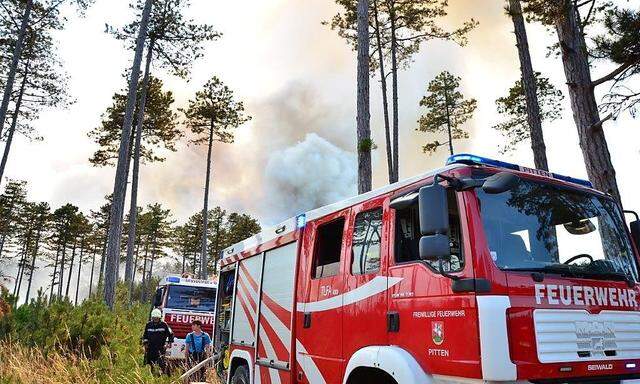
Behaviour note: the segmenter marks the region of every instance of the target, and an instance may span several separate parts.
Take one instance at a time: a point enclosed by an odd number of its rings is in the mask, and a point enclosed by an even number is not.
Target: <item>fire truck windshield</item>
[[[607,198],[572,189],[522,179],[516,187],[509,191],[498,194],[488,194],[479,189],[477,191],[485,233],[491,257],[498,267],[504,270],[536,271],[560,274],[566,276],[614,280],[638,280],[638,272],[630,241],[625,229],[623,219],[615,203]]]
[[[216,290],[215,288],[198,287],[175,285],[171,285],[169,288],[166,308],[176,309],[213,312],[215,310]]]

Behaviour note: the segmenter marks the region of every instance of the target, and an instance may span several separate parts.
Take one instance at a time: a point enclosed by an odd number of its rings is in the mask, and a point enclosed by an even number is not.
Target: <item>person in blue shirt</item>
[[[211,338],[207,333],[202,331],[202,322],[199,320],[194,320],[191,325],[193,330],[185,337],[185,356],[190,368],[201,362],[207,357],[207,353],[209,353],[211,348]],[[194,375],[194,380],[199,381],[205,379],[205,369],[204,368]]]

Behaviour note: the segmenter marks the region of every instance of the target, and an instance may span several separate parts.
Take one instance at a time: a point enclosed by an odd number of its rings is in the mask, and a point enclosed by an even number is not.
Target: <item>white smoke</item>
[[[287,148],[272,153],[269,158],[265,170],[265,199],[271,210],[289,216],[335,202],[356,194],[357,180],[357,163],[355,154],[344,150],[336,146],[315,133],[310,133],[300,142]]]

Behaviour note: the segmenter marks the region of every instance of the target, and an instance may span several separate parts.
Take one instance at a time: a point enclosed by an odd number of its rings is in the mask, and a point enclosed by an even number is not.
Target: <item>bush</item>
[[[42,378],[52,375],[46,382],[54,383],[73,382],[85,382],[89,383],[108,382],[125,383],[170,382],[168,378],[154,378],[148,368],[142,366],[143,352],[140,342],[141,335],[148,318],[150,308],[148,304],[135,303],[127,306],[127,294],[125,286],[118,286],[116,303],[112,311],[97,296],[88,299],[78,306],[74,306],[67,300],[58,300],[48,303],[41,291],[35,299],[0,318],[0,373],[0,377],[8,377],[9,372],[2,372],[4,367],[13,366],[9,371],[28,373],[31,368]],[[12,304],[13,298],[5,291],[0,294],[0,299]],[[13,382],[25,382],[24,378],[15,372]],[[11,350],[23,357],[18,359],[11,355]],[[28,380],[27,382],[45,382]],[[85,377],[81,381],[78,377]]]

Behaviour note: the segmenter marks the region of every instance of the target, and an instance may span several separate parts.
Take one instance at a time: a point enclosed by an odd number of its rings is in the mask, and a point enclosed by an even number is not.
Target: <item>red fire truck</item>
[[[640,239],[640,224],[636,220],[628,230],[618,204],[611,197],[592,188],[589,182],[471,155],[453,155],[444,168],[299,215],[223,251],[217,312],[216,347],[226,352],[224,363],[228,383],[280,384],[297,383],[375,384],[452,383],[620,383],[640,379],[640,296],[638,254],[632,240]]]
[[[215,322],[214,318],[215,302],[217,294],[217,281],[195,279],[190,277],[168,276],[161,281],[155,293],[153,306],[162,310],[164,321],[169,325],[174,334],[175,338],[171,348],[167,352],[167,358],[171,360],[185,359],[185,346],[184,339],[191,330],[191,322],[197,319],[203,322],[202,329],[210,335],[213,335]]]

